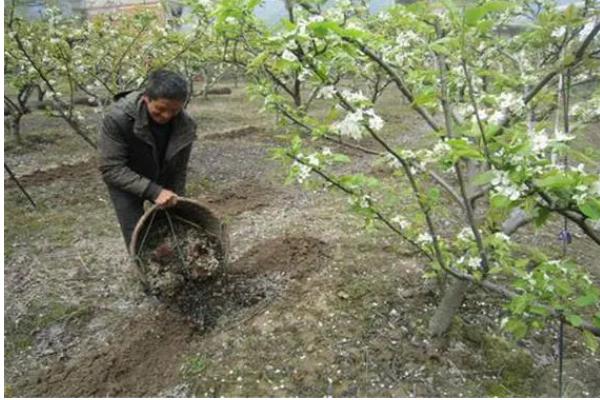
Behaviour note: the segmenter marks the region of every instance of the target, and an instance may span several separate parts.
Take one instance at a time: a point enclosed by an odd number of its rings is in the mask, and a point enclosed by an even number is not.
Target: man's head
[[[188,88],[186,80],[178,74],[174,72],[166,70],[158,70],[153,72],[149,75],[143,99],[147,107],[149,115],[153,121],[159,124],[166,124],[178,114],[182,110],[188,95]]]

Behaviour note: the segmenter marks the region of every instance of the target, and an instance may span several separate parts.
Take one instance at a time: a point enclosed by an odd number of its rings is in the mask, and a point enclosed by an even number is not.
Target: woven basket
[[[228,252],[229,244],[226,226],[209,208],[198,201],[187,198],[179,198],[175,206],[165,209],[172,217],[170,222],[174,225],[188,223],[193,223],[210,235],[215,238],[217,243],[216,250],[219,263],[219,268],[218,273],[223,273],[227,267],[228,259]],[[135,227],[129,249],[129,252],[132,257],[134,266],[143,284],[147,284],[145,273],[146,269],[145,263],[138,255],[141,246],[148,233],[148,227],[150,227],[150,232],[166,222],[164,211],[153,204],[144,214],[140,219]]]

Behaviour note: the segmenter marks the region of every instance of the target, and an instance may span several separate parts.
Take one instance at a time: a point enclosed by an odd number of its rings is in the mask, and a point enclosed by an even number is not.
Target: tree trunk
[[[457,312],[463,301],[469,285],[467,281],[451,278],[447,286],[442,299],[429,323],[429,331],[432,336],[439,336],[445,333],[451,325],[454,316]]]
[[[22,139],[20,131],[20,121],[23,115],[23,114],[18,113],[20,114],[11,115],[11,129],[16,141],[19,145],[22,144]]]
[[[469,287],[469,282],[455,278],[451,278],[449,283],[446,287],[444,294],[429,324],[429,331],[432,336],[438,336],[444,334],[450,327],[454,316],[457,312],[462,302]],[[502,232],[507,235],[511,235],[521,227],[531,222],[532,218],[527,215],[522,209],[517,208],[512,211],[510,217],[502,224]]]

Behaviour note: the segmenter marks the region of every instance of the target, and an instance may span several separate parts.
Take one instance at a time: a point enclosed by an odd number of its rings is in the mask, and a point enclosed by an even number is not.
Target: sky
[[[263,4],[257,8],[256,13],[258,16],[270,24],[274,24],[282,18],[286,16],[286,13],[283,0],[263,0]],[[29,0],[27,5],[22,8],[30,18],[36,18],[43,8],[44,0]],[[394,4],[394,0],[370,0],[370,8],[371,12],[375,13]],[[58,0],[65,11],[69,12],[73,4],[81,3],[81,0]],[[567,4],[575,2],[575,0],[558,0],[558,4]],[[119,0],[106,0],[115,3],[119,3]]]

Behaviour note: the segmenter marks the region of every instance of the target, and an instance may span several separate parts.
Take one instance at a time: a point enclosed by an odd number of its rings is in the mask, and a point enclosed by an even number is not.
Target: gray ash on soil
[[[179,217],[171,215],[170,224],[164,213],[159,213],[155,220],[148,224],[150,229],[146,237],[141,239],[137,257],[138,265],[143,273],[146,293],[157,298],[170,309],[180,314],[198,330],[204,331],[214,328],[222,316],[226,316],[228,320],[234,320],[241,310],[255,305],[264,300],[275,299],[286,283],[288,278],[279,273],[256,274],[256,271],[240,271],[226,274],[223,268],[223,252],[217,239],[200,227]]]
[[[217,324],[221,316],[226,316],[229,321],[235,320],[243,309],[256,305],[262,301],[269,301],[277,298],[277,294],[283,290],[288,280],[282,275],[274,274],[259,276],[251,276],[244,274],[224,274],[199,282],[191,282],[181,287],[179,292],[173,297],[169,306],[179,312],[199,330],[204,331],[214,328]]]

